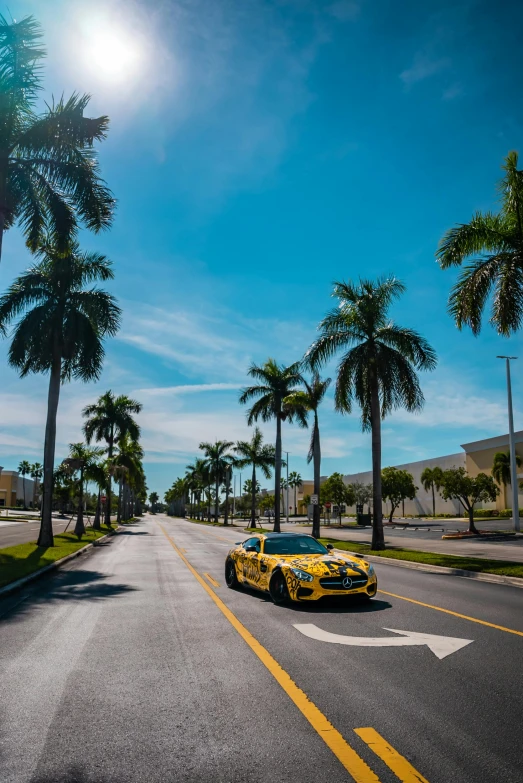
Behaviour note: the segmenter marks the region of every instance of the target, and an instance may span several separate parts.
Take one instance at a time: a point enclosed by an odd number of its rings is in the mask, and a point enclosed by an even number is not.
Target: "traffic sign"
[[[101,502],[106,502],[107,498],[105,495],[102,495],[100,498]]]
[[[318,505],[318,496],[317,494],[313,494],[312,496],[311,494],[311,504],[314,505]]]
[[[330,509],[331,507],[331,503],[329,502],[327,502],[324,504],[327,509]]]

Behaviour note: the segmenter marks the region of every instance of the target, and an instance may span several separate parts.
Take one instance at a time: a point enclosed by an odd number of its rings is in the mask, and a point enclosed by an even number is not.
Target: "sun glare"
[[[85,63],[89,70],[105,82],[110,82],[114,84],[121,83],[128,79],[133,80],[143,63],[144,53],[140,43],[131,36],[122,31],[116,30],[91,30],[85,41],[84,56]]]

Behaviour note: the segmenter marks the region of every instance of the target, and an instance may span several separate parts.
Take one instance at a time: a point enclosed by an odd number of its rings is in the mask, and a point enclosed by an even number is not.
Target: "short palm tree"
[[[301,410],[292,410],[284,406],[284,400],[296,390],[302,379],[300,368],[298,363],[287,366],[278,363],[270,357],[262,366],[252,364],[248,371],[250,377],[256,379],[260,383],[243,389],[239,398],[240,404],[246,404],[252,400],[256,400],[248,412],[247,419],[249,426],[260,419],[265,422],[276,419],[275,468],[274,482],[275,490],[275,505],[274,532],[280,532],[281,505],[280,501],[282,454],[282,421],[286,419],[292,421],[296,417],[301,425],[306,426],[306,418]]]
[[[84,485],[86,480],[89,475],[89,471],[98,461],[102,456],[103,450],[99,448],[86,446],[83,442],[69,444],[69,458],[63,461],[71,468],[72,472],[79,471],[78,488],[78,510],[74,533],[79,539],[85,533],[84,516]]]
[[[118,438],[117,445],[117,451],[113,459],[113,466],[119,468],[119,485],[117,523],[128,518],[128,499],[131,486],[136,479],[143,471],[142,462],[144,454],[143,450],[139,442],[131,438],[127,431]]]
[[[286,399],[286,403],[292,407],[296,406],[304,410],[306,415],[309,411],[313,413],[314,420],[307,461],[313,461],[314,483],[314,493],[319,500],[320,488],[321,458],[321,449],[318,410],[331,382],[331,378],[321,379],[319,373],[314,371],[310,383],[304,378],[302,382],[305,389],[299,390]],[[313,518],[312,535],[317,538],[320,536],[320,506],[317,502],[313,507]]]
[[[523,321],[523,171],[518,169],[518,154],[510,151],[503,167],[505,174],[499,184],[501,208],[498,214],[477,212],[468,224],[461,224],[447,231],[441,241],[436,255],[442,269],[462,265],[466,259],[471,259],[460,275],[449,297],[449,311],[459,329],[468,325],[476,336],[481,330],[483,312],[492,293],[491,323],[500,335],[508,336],[519,329]]]
[[[302,486],[303,483],[301,475],[298,472],[294,471],[289,474],[288,485],[290,488],[294,490],[294,514],[297,515],[297,488]]]
[[[111,263],[102,255],[91,253],[81,253],[77,244],[73,244],[66,254],[58,253],[52,246],[44,245],[39,252],[42,261],[18,277],[0,300],[0,329],[4,334],[8,325],[20,316],[15,326],[8,356],[10,365],[19,370],[21,377],[34,373],[50,373],[44,452],[43,501],[39,546],[53,546],[52,512],[53,477],[57,414],[61,384],[73,378],[88,382],[98,379],[102,368],[104,355],[103,338],[116,334],[120,323],[120,310],[113,296],[99,289],[86,286],[97,280],[107,281],[113,278]]]
[[[88,445],[94,438],[97,442],[105,441],[107,445],[107,457],[111,465],[114,455],[114,450],[117,439],[128,434],[132,440],[138,441],[140,436],[140,428],[133,416],[142,411],[142,404],[124,395],[117,396],[110,390],[99,397],[96,403],[86,406],[81,414],[87,419],[84,425],[83,429]],[[107,498],[105,506],[105,525],[110,527],[112,481],[110,471],[107,480]]]
[[[31,470],[30,474],[35,483],[34,486],[34,499],[37,498],[39,491],[39,483],[43,475],[43,465],[40,463],[35,463],[31,465]]]
[[[101,530],[101,499],[102,491],[105,491],[107,485],[109,466],[106,459],[100,459],[89,462],[85,469],[84,473],[86,482],[93,482],[97,488],[97,499],[95,513],[93,523],[93,529],[97,530]]]
[[[421,474],[421,482],[426,492],[431,491],[432,495],[433,515],[433,519],[436,515],[435,508],[435,491],[439,491],[441,485],[441,481],[443,473],[442,469],[437,466],[433,468],[426,467]]]
[[[18,473],[22,476],[23,484],[24,509],[27,509],[26,496],[26,491],[25,476],[31,473],[31,464],[26,460],[24,460],[19,463],[18,469]]]
[[[505,494],[505,507],[506,505],[506,487],[511,484],[511,469],[510,452],[497,452],[494,456],[492,468],[492,475],[496,482],[503,487]],[[516,454],[516,466],[521,467],[522,462],[520,456]]]
[[[151,507],[151,513],[154,514],[156,513],[156,507],[158,503],[159,499],[159,496],[157,492],[154,491],[150,493],[149,498],[150,503]]]
[[[203,458],[196,458],[193,464],[186,466],[186,477],[188,484],[194,495],[197,509],[196,515],[199,520],[200,518],[200,506],[202,494],[205,487],[208,483],[208,472],[206,463]]]
[[[255,427],[253,435],[250,441],[238,441],[234,447],[234,450],[237,455],[237,466],[241,469],[250,465],[252,466],[251,491],[251,527],[256,527],[256,495],[258,483],[257,478],[257,470],[260,470],[266,479],[270,479],[275,460],[275,451],[274,446],[263,443],[263,434],[259,428]]]
[[[47,107],[43,114],[35,114],[35,107],[41,91],[41,63],[46,51],[41,47],[42,29],[32,16],[10,23],[0,16],[0,160],[0,258],[4,231],[16,224],[20,225],[31,250],[35,251],[43,242],[46,230],[57,248],[65,251],[81,220],[89,230],[98,231],[111,225],[115,200],[101,179],[93,144],[106,138],[109,122],[105,115],[94,120],[83,116],[90,96],[73,94],[68,100],[61,99]]]
[[[231,455],[227,453],[234,444],[228,441],[215,441],[214,443],[204,442],[200,443],[199,447],[204,453],[204,458],[210,477],[214,480],[215,488],[215,509],[216,521],[218,521],[219,515],[219,488],[221,483],[227,474],[231,464]],[[228,524],[227,516],[223,524]]]
[[[354,399],[360,406],[363,431],[372,431],[373,504],[374,510],[372,549],[384,549],[381,480],[381,420],[393,410],[402,407],[409,411],[419,411],[425,402],[415,370],[432,370],[437,364],[436,354],[428,342],[415,331],[398,326],[390,320],[388,313],[391,303],[405,291],[403,284],[393,277],[376,280],[360,280],[357,284],[350,282],[336,282],[332,293],[339,301],[338,306],[329,313],[319,325],[320,336],[310,347],[305,358],[306,363],[314,370],[334,357],[338,352],[343,351],[338,368],[335,389],[335,408],[342,413],[350,413]]]

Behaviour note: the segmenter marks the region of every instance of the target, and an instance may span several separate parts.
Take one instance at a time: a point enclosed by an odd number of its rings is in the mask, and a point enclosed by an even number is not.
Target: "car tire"
[[[277,605],[283,605],[289,602],[290,598],[288,589],[284,575],[281,571],[277,571],[270,580],[269,591],[272,601]]]
[[[237,589],[239,586],[239,582],[237,576],[235,564],[232,558],[227,558],[225,566],[225,579],[227,586],[231,589]]]

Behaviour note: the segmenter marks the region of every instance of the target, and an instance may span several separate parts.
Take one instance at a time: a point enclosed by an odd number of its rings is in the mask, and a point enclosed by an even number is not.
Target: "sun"
[[[126,81],[134,81],[144,64],[145,55],[143,46],[140,40],[129,32],[107,24],[90,25],[84,32],[82,50],[82,58],[85,69],[102,81],[106,84],[110,83],[114,85],[120,84]]]

